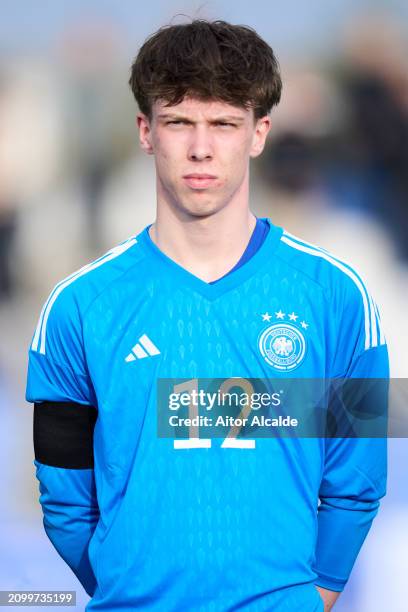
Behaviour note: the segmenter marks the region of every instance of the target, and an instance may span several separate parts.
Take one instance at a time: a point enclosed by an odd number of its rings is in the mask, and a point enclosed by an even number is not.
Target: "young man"
[[[281,80],[273,50],[251,29],[226,23],[196,20],[189,24],[162,28],[143,45],[132,67],[130,84],[140,109],[137,119],[142,150],[154,156],[157,180],[157,217],[153,224],[58,284],[45,303],[30,347],[27,400],[35,403],[34,424],[35,460],[47,535],[92,597],[86,610],[224,611],[229,610],[318,611],[329,610],[345,584],[385,491],[385,441],[381,439],[261,438],[246,444],[237,438],[202,440],[198,429],[190,439],[176,440],[157,436],[158,380],[229,379],[311,378],[388,376],[387,352],[376,308],[358,274],[348,265],[274,226],[269,219],[256,219],[249,206],[249,160],[262,152],[271,123],[269,112],[280,100]]]

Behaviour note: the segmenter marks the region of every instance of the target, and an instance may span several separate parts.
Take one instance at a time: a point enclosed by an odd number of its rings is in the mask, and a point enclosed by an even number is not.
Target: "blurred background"
[[[408,3],[404,0],[374,1],[348,0],[280,2],[228,0],[201,2],[167,0],[144,3],[128,0],[55,1],[43,4],[29,0],[3,0],[0,30],[0,456],[2,463],[0,503],[0,589],[77,590],[77,610],[83,610],[88,597],[50,544],[42,528],[38,484],[34,476],[32,440],[32,406],[24,402],[27,350],[43,303],[55,283],[154,220],[155,208],[153,160],[139,150],[135,118],[137,109],[128,85],[129,67],[143,40],[164,23],[184,21],[182,16],[221,19],[254,27],[272,46],[280,62],[284,84],[281,105],[272,113],[273,127],[264,156],[252,162],[252,210],[259,216],[270,216],[273,222],[351,262],[362,274],[379,305],[389,347],[392,375],[400,379],[408,375],[408,320],[405,309],[408,302]],[[406,611],[406,571],[408,567],[408,440],[396,438],[389,443],[389,483],[387,495],[336,610],[352,612]]]

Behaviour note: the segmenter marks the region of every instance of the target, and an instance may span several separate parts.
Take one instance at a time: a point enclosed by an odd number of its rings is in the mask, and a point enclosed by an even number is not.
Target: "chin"
[[[203,203],[205,202],[197,203],[191,203],[181,204],[181,209],[186,213],[194,217],[207,217],[212,215],[218,212],[224,206],[211,202]]]
[[[199,201],[195,198],[193,202],[188,198],[178,200],[180,202],[179,206],[182,211],[194,217],[208,217],[214,215],[227,206],[228,201],[215,201],[211,199]]]

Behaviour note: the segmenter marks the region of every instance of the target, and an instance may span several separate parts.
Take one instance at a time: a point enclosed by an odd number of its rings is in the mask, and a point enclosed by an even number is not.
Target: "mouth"
[[[194,189],[204,189],[209,187],[213,185],[217,178],[216,176],[208,174],[203,174],[194,173],[187,175],[183,176],[184,182],[190,187]]]

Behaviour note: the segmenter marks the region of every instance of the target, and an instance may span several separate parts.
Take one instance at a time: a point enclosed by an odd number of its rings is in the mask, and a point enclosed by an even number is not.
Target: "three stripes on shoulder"
[[[364,309],[365,350],[387,343],[382,329],[378,308],[361,277],[348,263],[335,257],[325,250],[310,243],[300,239],[285,230],[280,241],[295,249],[326,260],[336,267],[353,280],[361,295]]]
[[[43,306],[34,335],[31,346],[31,350],[46,355],[46,341],[47,325],[50,313],[55,302],[58,297],[64,289],[83,276],[96,269],[119,256],[137,243],[136,237],[132,236],[109,251],[93,262],[84,266],[61,281],[54,287]]]

